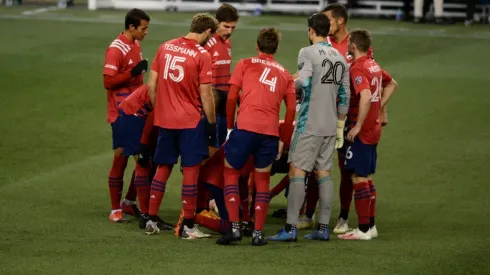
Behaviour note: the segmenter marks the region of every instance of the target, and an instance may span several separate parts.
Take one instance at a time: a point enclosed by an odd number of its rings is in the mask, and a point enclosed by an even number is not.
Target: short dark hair
[[[324,37],[324,38],[328,36],[330,29],[330,22],[327,16],[322,13],[316,13],[314,14],[308,18],[308,27],[312,29],[314,29],[313,30],[317,36]]]
[[[260,52],[268,54],[275,54],[277,51],[280,39],[280,33],[277,29],[273,28],[264,28],[266,29],[261,29],[258,35],[257,40],[257,44]]]
[[[142,20],[150,22],[150,18],[147,13],[146,14],[143,10],[137,9],[132,9],[126,14],[125,19],[125,28],[126,30],[130,28],[130,25],[133,25],[135,29],[136,28],[140,25],[141,21]]]
[[[216,19],[220,22],[234,22],[238,21],[239,17],[239,15],[237,9],[233,6],[229,4],[222,4],[218,9],[216,13]]]
[[[211,29],[211,33],[215,32],[218,26],[218,22],[217,21],[211,14],[207,13],[198,13],[192,18],[192,22],[190,28],[190,32],[200,34],[204,32],[208,29]]]
[[[347,10],[344,5],[337,3],[333,3],[328,5],[323,9],[322,13],[323,12],[331,11],[333,17],[337,19],[339,18],[343,18],[344,19],[344,23],[346,24],[348,20],[348,15]]]
[[[359,28],[355,28],[350,31],[349,36],[349,41],[356,46],[358,50],[365,53],[368,52],[369,48],[371,47],[372,41],[370,32],[368,30]]]

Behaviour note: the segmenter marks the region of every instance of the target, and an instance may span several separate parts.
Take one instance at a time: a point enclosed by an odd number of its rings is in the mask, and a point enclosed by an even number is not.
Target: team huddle
[[[280,43],[280,32],[273,27],[260,30],[255,44],[258,55],[240,60],[231,71],[231,37],[239,19],[238,11],[231,5],[223,4],[214,17],[207,13],[194,15],[188,35],[161,43],[150,66],[148,84],[143,84],[143,74],[148,71],[148,61],[142,58],[140,43],[147,34],[150,18],[144,11],[137,9],[129,11],[125,19],[125,29],[107,48],[104,66],[104,86],[107,91],[107,120],[112,126],[114,157],[108,180],[112,210],[108,219],[114,222],[125,222],[124,213],[139,218],[139,227],[149,235],[171,230],[182,239],[210,238],[198,228],[203,227],[222,234],[216,243],[224,246],[241,241],[243,236],[252,237],[252,245],[261,246],[270,241],[297,241],[298,229],[313,228],[312,232],[304,237],[311,240],[330,240],[329,225],[334,194],[333,180],[330,174],[336,150],[341,173],[340,194],[341,210],[337,224],[333,230],[339,239],[370,240],[378,236],[375,221],[376,191],[372,177],[376,170],[377,150],[382,128],[387,122],[386,105],[398,85],[373,59],[370,33],[363,29],[346,30],[347,12],[341,4],[332,4],[307,19],[310,45],[299,50],[297,72],[292,74],[274,59]],[[166,190],[166,184],[179,157],[182,180],[182,209],[177,224],[173,225],[160,218],[159,212]],[[275,236],[263,236],[270,200],[285,189],[287,196],[286,224]],[[135,168],[127,194],[121,203],[124,171],[130,158],[135,159]],[[358,219],[358,228],[350,230],[347,221],[353,195]],[[275,174],[286,174],[278,185],[270,190],[270,177]],[[284,118],[280,119],[282,101],[286,106]],[[319,204],[316,226],[314,217],[317,203]]]

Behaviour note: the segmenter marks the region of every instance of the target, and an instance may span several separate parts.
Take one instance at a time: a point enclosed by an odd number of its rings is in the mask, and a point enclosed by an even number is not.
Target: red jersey
[[[128,72],[142,60],[142,52],[138,41],[131,42],[121,33],[109,46],[106,51],[103,73],[104,75],[115,76],[120,73]],[[122,100],[128,96],[143,83],[143,75],[139,75],[132,78],[125,84],[113,89],[107,89],[107,121],[110,123],[114,122],[118,116],[118,109],[117,107]]]
[[[333,36],[327,36],[327,43],[331,44],[333,48],[334,48],[340,52],[344,57],[349,65],[354,61],[354,60],[353,56],[348,53],[348,46],[347,48],[348,43],[349,35],[347,35],[344,40],[340,41],[342,42],[337,42],[334,38]],[[370,47],[367,54],[370,58],[374,58],[373,54],[373,50],[372,47]]]
[[[252,57],[240,60],[237,64],[230,80],[230,85],[235,85],[242,90],[236,124],[239,129],[266,135],[279,136],[279,118],[281,101],[285,98],[286,94],[295,94],[294,80],[288,71],[281,65],[274,60],[273,56],[261,53],[258,57]]]
[[[379,120],[379,115],[381,103],[381,93],[383,81],[383,71],[374,60],[367,56],[364,56],[357,59],[350,68],[351,94],[350,105],[347,117],[347,125],[349,129],[352,129],[356,124],[359,111],[360,92],[365,89],[369,89],[371,92],[371,104],[368,112],[358,136],[363,143],[368,144],[376,144],[379,142],[381,134],[381,124]]]
[[[230,75],[232,61],[231,56],[231,44],[230,39],[224,40],[216,34],[214,34],[204,47],[210,54],[212,59],[212,83],[214,88],[218,90],[229,91],[229,81],[231,74]]]
[[[195,128],[200,120],[203,116],[202,106],[200,98],[200,84],[212,83],[211,60],[209,53],[194,40],[182,37],[165,42],[160,45],[152,65],[151,69],[159,74],[157,89],[155,109],[155,125],[162,128],[173,129],[184,129]]]
[[[148,84],[143,84],[121,102],[118,107],[119,109],[123,110],[124,113],[128,115],[132,115],[134,114],[146,118],[149,112],[152,110],[150,100],[148,93]]]
[[[199,181],[200,182],[208,183],[224,190],[224,160],[225,162],[224,146],[221,146],[206,163],[200,168]],[[240,176],[248,176],[254,169],[254,165],[252,157],[250,157],[244,166],[240,171]]]

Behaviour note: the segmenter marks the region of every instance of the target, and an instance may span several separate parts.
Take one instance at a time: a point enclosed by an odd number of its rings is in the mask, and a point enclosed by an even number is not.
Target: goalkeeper
[[[287,220],[286,226],[277,235],[267,238],[272,241],[296,241],[299,213],[305,197],[305,178],[307,173],[314,171],[319,189],[320,206],[318,226],[313,232],[304,237],[308,239],[323,240],[329,240],[328,227],[333,199],[334,189],[330,173],[332,167],[335,148],[342,148],[344,121],[348,110],[350,89],[347,63],[344,57],[329,44],[324,42],[329,33],[330,25],[329,19],[324,14],[314,14],[308,20],[308,32],[311,46],[303,48],[299,51],[298,62],[299,75],[295,81],[297,89],[303,89],[304,95],[290,147],[289,156],[290,169],[289,176],[290,182],[289,186]],[[340,95],[340,101],[337,109],[337,99]]]

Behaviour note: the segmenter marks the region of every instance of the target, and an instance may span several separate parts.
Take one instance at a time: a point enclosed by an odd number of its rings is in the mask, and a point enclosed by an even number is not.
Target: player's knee
[[[362,182],[367,182],[369,179],[369,177],[364,176],[360,176],[356,174],[353,174],[352,176],[352,180],[353,184],[356,184]]]
[[[255,171],[258,172],[270,172],[271,170],[272,165],[270,165],[264,168],[255,168]]]
[[[124,149],[122,147],[114,149],[114,156],[122,156],[124,153]]]
[[[317,179],[320,178],[322,178],[330,176],[330,171],[328,170],[316,170],[315,172]]]
[[[292,161],[290,164],[289,178],[296,177],[305,177],[306,173],[306,172],[301,169],[297,168]]]

